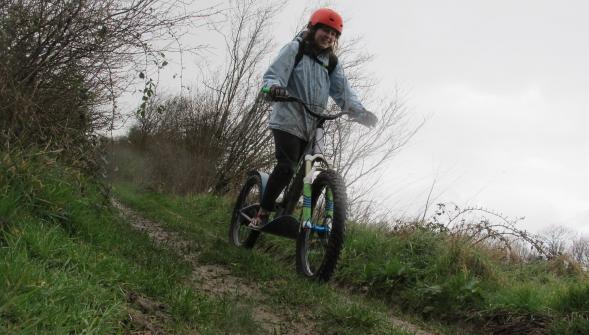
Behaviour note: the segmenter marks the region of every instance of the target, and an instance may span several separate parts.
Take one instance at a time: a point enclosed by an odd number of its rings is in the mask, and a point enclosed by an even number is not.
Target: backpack
[[[336,67],[338,63],[338,59],[336,55],[330,52],[329,56],[328,65],[326,66],[315,56],[308,53],[306,54],[326,69],[327,69],[330,76]],[[298,65],[302,58],[305,53],[305,49],[303,41],[299,40],[299,46],[298,51],[295,58],[295,62],[293,68],[294,69]]]

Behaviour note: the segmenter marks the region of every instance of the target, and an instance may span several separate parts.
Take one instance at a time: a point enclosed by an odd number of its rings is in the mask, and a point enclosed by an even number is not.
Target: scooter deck
[[[262,232],[280,236],[291,239],[297,239],[299,232],[299,221],[295,217],[288,215],[283,215],[285,216],[280,216],[269,222],[258,230]]]
[[[296,240],[299,233],[299,220],[290,215],[282,215],[269,222],[261,228],[255,229],[261,232]],[[254,204],[241,209],[241,216],[242,224],[247,225],[249,224],[249,220],[255,216],[259,208],[259,204]]]

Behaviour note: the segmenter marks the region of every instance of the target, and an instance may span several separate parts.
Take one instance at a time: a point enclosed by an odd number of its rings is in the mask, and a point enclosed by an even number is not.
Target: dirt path
[[[166,230],[158,223],[148,219],[113,199],[113,204],[131,224],[134,228],[147,234],[158,246],[171,250],[191,264],[193,269],[189,282],[192,287],[217,297],[228,295],[234,296],[237,294],[243,297],[242,301],[247,301],[253,308],[252,318],[262,326],[264,334],[293,334],[301,335],[318,333],[314,324],[301,314],[296,321],[292,318],[293,313],[287,310],[277,310],[268,306],[263,302],[267,299],[256,286],[239,277],[233,276],[230,270],[220,265],[202,264],[199,260],[199,255],[193,241],[186,240],[174,232]],[[391,325],[405,330],[416,335],[438,335],[424,330],[418,326],[398,318],[391,314],[387,317]],[[146,328],[157,328],[157,318],[151,317]],[[137,300],[142,301],[147,299],[135,297],[129,300],[137,305]],[[147,317],[135,314],[136,319],[142,320]],[[156,303],[155,310],[162,309]],[[157,331],[151,334],[157,334],[162,333]],[[147,303],[140,304],[140,308]],[[138,309],[145,311],[144,307]],[[301,322],[302,318],[306,322]],[[350,292],[343,295],[347,296]]]
[[[203,264],[199,262],[199,254],[195,250],[193,242],[184,239],[176,233],[166,230],[158,223],[148,219],[113,199],[113,204],[131,224],[135,229],[146,233],[158,246],[171,250],[191,264],[193,269],[189,284],[194,288],[217,297],[228,295],[235,296],[236,294],[243,297],[242,301],[247,301],[253,309],[252,318],[261,325],[264,333],[273,334],[316,334],[313,325],[308,323],[297,322],[290,317],[288,311],[279,311],[264,304],[265,297],[256,286],[239,277],[234,277],[227,268],[217,265]],[[148,328],[156,328],[152,321]],[[140,319],[139,315],[134,318]]]

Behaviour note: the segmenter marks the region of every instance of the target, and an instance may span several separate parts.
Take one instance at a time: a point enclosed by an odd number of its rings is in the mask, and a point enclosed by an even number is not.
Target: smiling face
[[[333,47],[339,36],[339,33],[335,30],[329,27],[321,25],[315,32],[314,41],[317,46],[322,50]]]

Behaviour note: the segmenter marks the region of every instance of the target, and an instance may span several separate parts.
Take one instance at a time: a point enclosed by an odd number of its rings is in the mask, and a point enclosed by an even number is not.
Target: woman
[[[270,97],[276,100],[291,95],[298,97],[307,102],[311,107],[316,106],[326,107],[329,95],[343,111],[349,111],[353,120],[369,127],[374,126],[378,120],[376,116],[365,109],[349,85],[342,68],[334,54],[338,39],[343,29],[343,20],[339,14],[329,8],[322,8],[313,13],[305,31],[281,50],[264,75],[263,80],[265,87],[270,87]],[[274,136],[277,164],[269,178],[257,216],[250,223],[251,228],[259,228],[266,224],[270,213],[274,208],[276,198],[292,178],[296,165],[316,127],[316,119],[302,110],[302,106],[294,102],[282,102],[276,101],[273,106],[269,124]],[[316,112],[321,113],[322,109],[317,107]]]

